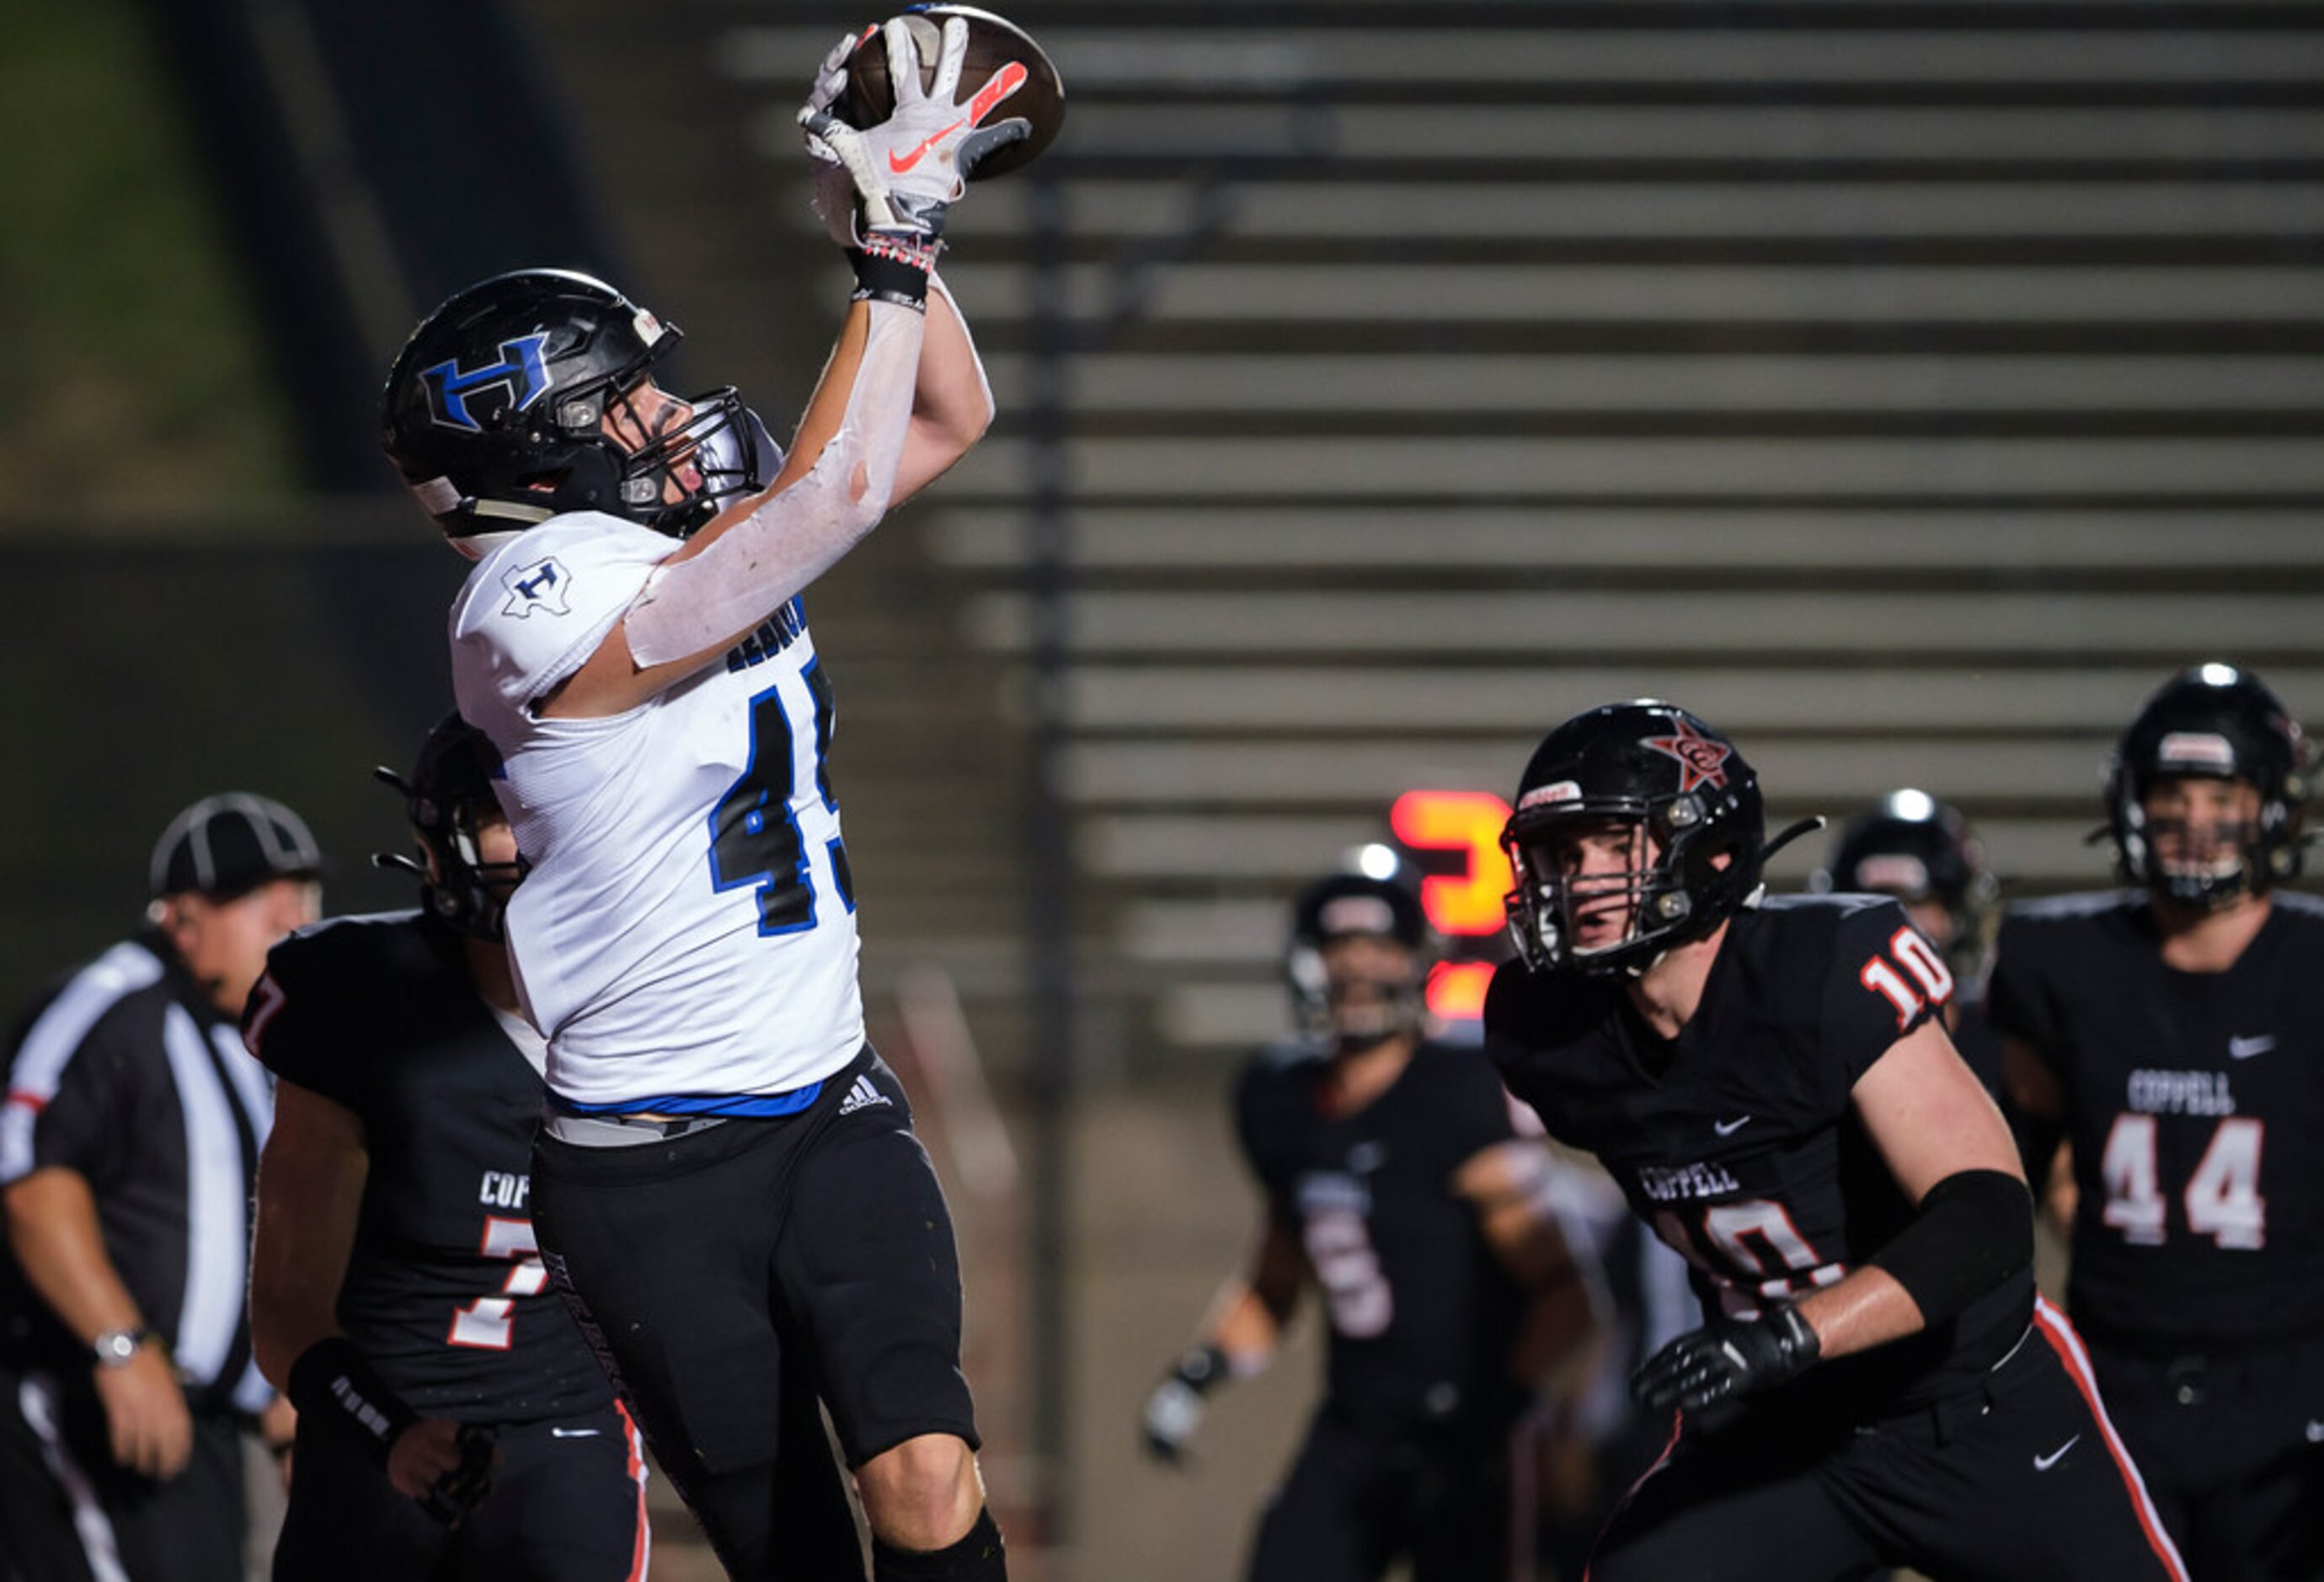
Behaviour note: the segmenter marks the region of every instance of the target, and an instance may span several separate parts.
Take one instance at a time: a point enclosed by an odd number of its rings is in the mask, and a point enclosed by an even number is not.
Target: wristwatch
[[[101,1367],[118,1368],[133,1358],[141,1344],[151,1336],[151,1331],[141,1327],[110,1329],[96,1337],[92,1347],[97,1363]]]

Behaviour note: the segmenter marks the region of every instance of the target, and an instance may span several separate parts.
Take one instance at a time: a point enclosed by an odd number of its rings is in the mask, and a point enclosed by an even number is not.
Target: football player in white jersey
[[[530,871],[505,919],[512,964],[529,1015],[548,1039],[550,1105],[532,1167],[532,1209],[545,1259],[629,1393],[659,1458],[735,1576],[862,1576],[854,1531],[816,1410],[827,1404],[862,1499],[881,1582],[1004,1577],[1001,1540],[983,1505],[972,1407],[958,1369],[961,1291],[950,1223],[900,1087],[863,1040],[851,879],[825,763],[833,715],[798,595],[881,518],[960,458],[990,423],[992,402],[964,320],[933,273],[945,215],[977,160],[1028,133],[997,90],[959,95],[965,24],[945,24],[931,83],[902,23],[846,41],[825,60],[802,118],[822,168],[817,201],[848,251],[860,284],[786,459],[732,389],[682,400],[653,378],[678,333],[598,280],[553,270],[521,270],[459,292],[421,324],[392,368],[385,397],[384,443],[419,500],[475,565],[451,613],[454,679],[461,713],[493,740],[507,765],[502,796]],[[858,130],[829,113],[856,44],[886,49],[898,103],[890,120]]]

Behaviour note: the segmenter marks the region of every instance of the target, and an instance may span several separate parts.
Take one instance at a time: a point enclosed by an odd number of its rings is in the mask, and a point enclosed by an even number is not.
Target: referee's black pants
[[[123,1469],[113,1460],[104,1408],[86,1374],[0,1365],[0,1552],[12,1582],[241,1582],[245,1533],[240,1415],[230,1411],[195,1411],[189,1461],[177,1476],[159,1481]]]

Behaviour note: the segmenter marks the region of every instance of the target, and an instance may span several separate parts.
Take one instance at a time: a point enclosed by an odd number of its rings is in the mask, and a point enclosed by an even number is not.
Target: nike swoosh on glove
[[[1819,1360],[1821,1344],[1813,1329],[1792,1305],[1783,1304],[1752,1318],[1723,1318],[1671,1341],[1632,1375],[1632,1392],[1641,1405],[1658,1410],[1676,1406],[1692,1411],[1733,1397],[1767,1391],[1795,1377]]]
[[[956,16],[945,23],[932,84],[923,92],[918,47],[908,26],[897,18],[882,29],[896,99],[893,113],[876,127],[851,128],[830,111],[837,95],[822,92],[833,73],[823,72],[798,118],[809,135],[811,154],[816,141],[845,170],[855,189],[864,229],[906,234],[925,244],[940,237],[945,210],[964,193],[965,175],[989,153],[1030,135],[1030,125],[1019,116],[996,121],[991,116],[1024,82],[1022,72],[998,74],[964,104],[956,99],[968,40],[967,23]],[[845,53],[835,50],[826,62],[836,59],[843,87]]]

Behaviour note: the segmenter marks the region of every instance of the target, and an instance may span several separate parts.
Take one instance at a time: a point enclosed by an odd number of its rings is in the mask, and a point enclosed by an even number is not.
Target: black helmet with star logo
[[[1665,950],[1707,934],[1757,897],[1766,854],[1763,804],[1755,772],[1725,735],[1689,711],[1666,702],[1645,699],[1595,708],[1557,726],[1541,742],[1525,770],[1504,837],[1517,883],[1507,898],[1511,933],[1521,958],[1534,969],[1640,973]],[[1577,859],[1577,841],[1591,835],[1619,835],[1630,852],[1626,868],[1584,874]],[[1585,938],[1607,930],[1582,914],[1604,914],[1619,905],[1628,922],[1612,939]]]

